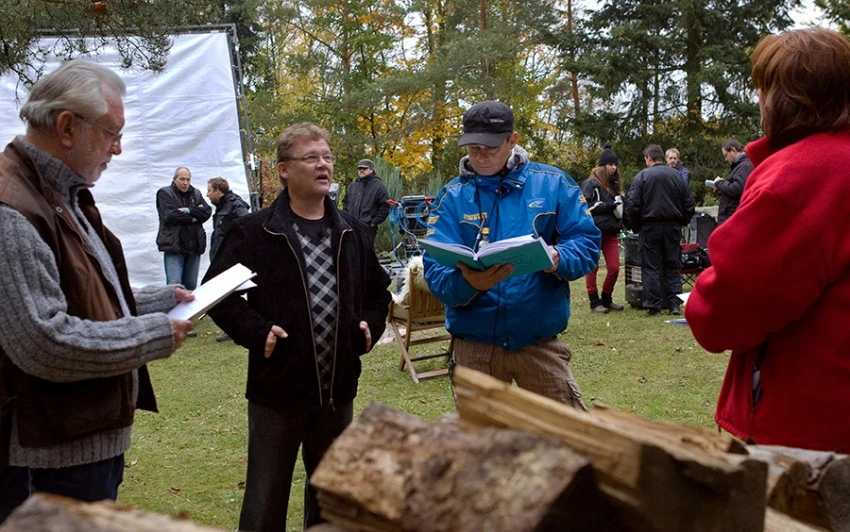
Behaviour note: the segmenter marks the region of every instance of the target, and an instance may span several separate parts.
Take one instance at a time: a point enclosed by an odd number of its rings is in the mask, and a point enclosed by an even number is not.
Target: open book
[[[196,297],[191,301],[179,303],[167,314],[169,318],[188,320],[192,320],[197,318],[235,291],[241,288],[247,289],[256,285],[249,280],[257,275],[241,264],[237,264],[199,286],[192,294]]]
[[[454,268],[458,262],[462,262],[474,269],[481,270],[495,264],[510,264],[514,266],[510,278],[550,268],[553,264],[548,247],[542,237],[535,238],[531,234],[489,243],[476,253],[469,247],[459,244],[442,243],[431,241],[426,239],[418,240],[419,245],[432,257],[443,266]]]

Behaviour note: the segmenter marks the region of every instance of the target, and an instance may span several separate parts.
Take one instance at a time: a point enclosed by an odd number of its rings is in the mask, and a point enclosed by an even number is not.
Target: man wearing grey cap
[[[556,337],[566,329],[570,313],[569,283],[593,270],[599,258],[601,234],[593,220],[580,189],[572,178],[556,167],[530,161],[527,152],[516,144],[520,133],[513,131],[514,120],[511,109],[501,102],[485,101],[471,107],[463,116],[463,132],[458,144],[466,147],[467,155],[460,160],[460,174],[442,188],[432,206],[428,232],[428,240],[465,245],[476,250],[495,241],[529,235],[543,238],[548,246],[554,266],[543,271],[511,277],[512,265],[503,263],[478,272],[459,262],[455,268],[442,266],[426,253],[424,257],[425,277],[431,290],[446,306],[446,328],[454,337],[453,352],[456,363],[487,373],[506,382],[516,382],[520,387],[580,409],[585,409],[578,386],[570,369],[571,349]]]
[[[374,239],[377,232],[377,226],[385,220],[389,214],[388,193],[383,183],[374,170],[374,163],[368,159],[359,160],[357,168],[358,172],[358,178],[348,185],[343,202],[343,210],[353,215],[370,227]]]

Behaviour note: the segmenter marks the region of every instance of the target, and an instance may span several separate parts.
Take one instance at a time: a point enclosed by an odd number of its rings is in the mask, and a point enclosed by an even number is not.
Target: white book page
[[[175,319],[190,320],[195,319],[243,285],[247,284],[256,274],[241,264],[237,264],[199,286],[192,294],[196,297],[191,301],[178,303],[167,315],[171,318]],[[251,285],[256,286],[252,281]]]

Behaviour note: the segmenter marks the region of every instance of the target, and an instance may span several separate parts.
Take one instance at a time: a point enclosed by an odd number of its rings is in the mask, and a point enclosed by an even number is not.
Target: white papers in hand
[[[201,285],[193,293],[195,298],[191,301],[179,303],[167,314],[169,318],[187,320],[193,320],[200,316],[236,290],[244,290],[257,285],[249,280],[257,275],[241,264],[237,264]]]

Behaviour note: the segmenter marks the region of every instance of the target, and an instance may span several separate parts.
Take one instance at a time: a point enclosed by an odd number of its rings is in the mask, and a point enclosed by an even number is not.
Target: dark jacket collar
[[[290,202],[290,198],[288,188],[284,188],[278,196],[270,206],[271,215],[265,225],[266,229],[271,232],[289,234],[293,233],[293,224],[296,216],[291,209]],[[329,221],[332,232],[336,233],[345,229],[350,229],[349,224],[343,219],[334,203],[328,197],[324,197],[325,213]]]
[[[172,181],[171,185],[173,192],[180,196],[187,196],[194,195],[195,189],[196,191],[195,187],[191,186],[188,189],[185,193],[181,191],[173,181]]]
[[[372,172],[367,175],[360,177],[356,178],[358,180],[364,183],[364,184],[371,181],[375,179],[379,179],[379,176],[375,173],[374,169]]]

